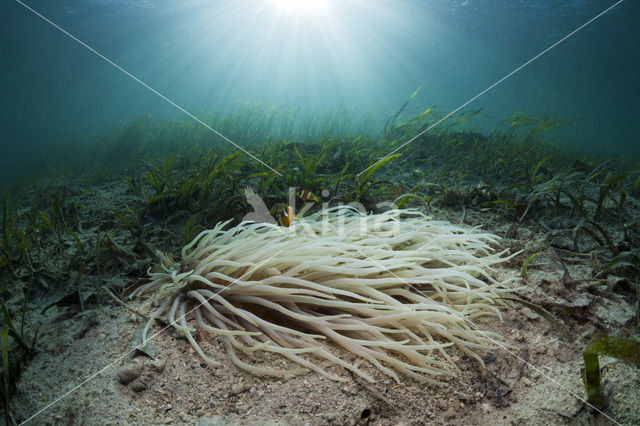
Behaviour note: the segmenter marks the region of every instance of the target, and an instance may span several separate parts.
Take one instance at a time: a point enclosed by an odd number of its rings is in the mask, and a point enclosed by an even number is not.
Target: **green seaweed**
[[[521,277],[525,279],[527,278],[527,268],[529,264],[534,258],[540,254],[544,253],[542,252],[538,252],[531,254],[526,260],[523,265],[521,271]]]
[[[135,194],[140,195],[142,194],[142,187],[141,180],[137,180],[133,177],[125,176],[124,179],[127,184],[132,192]]]
[[[386,157],[376,162],[367,168],[365,172],[363,173],[361,177],[356,176],[356,187],[360,189],[364,188],[374,173],[381,167],[390,161],[403,155],[398,153],[399,154],[394,154]]]
[[[126,228],[130,236],[130,241],[136,243],[140,241],[145,234],[144,226],[142,221],[146,213],[145,209],[136,205],[126,208],[120,212],[114,212],[113,215],[116,220]]]
[[[16,225],[18,217],[15,214],[9,219],[7,196],[6,192],[2,192],[2,236],[1,247],[2,251],[0,254],[0,265],[8,268],[14,278],[16,275],[14,264],[17,256],[15,252],[15,246],[12,242],[15,234]]]
[[[545,162],[549,161],[553,157],[550,155],[544,158],[537,163],[533,171],[529,177],[529,182],[532,187],[538,178],[539,180],[540,178],[537,174],[540,169]]]
[[[173,155],[169,154],[164,159],[159,167],[150,167],[145,176],[146,176],[148,182],[155,191],[157,196],[163,195],[166,189],[170,189],[170,181],[172,169]]]
[[[80,239],[74,231],[67,227],[63,228],[73,239],[76,244],[76,249],[72,255],[69,261],[67,269],[67,273],[71,271],[73,267],[76,260],[82,252],[84,248],[84,245]]]
[[[609,356],[638,365],[640,365],[640,343],[631,339],[618,336],[603,334],[594,334],[583,351],[584,366],[582,373],[587,400],[591,404],[596,407],[602,409],[606,404],[606,398],[602,390],[601,379],[601,374],[598,356]]]
[[[601,246],[605,246],[609,248],[615,256],[619,253],[619,251],[612,239],[605,229],[601,225],[594,221],[590,220],[585,220],[576,227],[574,231],[574,251],[578,251],[578,238],[580,234],[586,234],[589,236]]]
[[[35,350],[38,328],[35,329],[31,343],[27,345],[25,331],[23,327],[18,331],[14,325],[4,300],[0,299],[0,306],[2,313],[4,323],[0,329],[0,349],[2,353],[3,383],[0,391],[4,406],[5,418],[8,424],[12,424],[10,421],[11,416],[10,403],[10,399],[22,369],[22,365],[35,354]],[[17,345],[17,347],[11,347],[9,336]],[[24,316],[26,312],[23,308],[21,323],[24,325]]]
[[[629,268],[633,270],[637,273],[640,272],[640,249],[637,249],[633,251],[627,251],[621,252],[614,256],[608,263],[604,265],[596,275],[596,277],[601,277],[606,275],[612,272],[613,270],[623,268]]]
[[[611,199],[618,207],[618,211],[622,209],[626,200],[626,193],[621,189],[619,187],[622,181],[627,178],[628,174],[624,173],[617,174],[610,171],[605,177],[599,189],[598,197],[596,203],[596,211],[594,216],[596,219],[601,216],[605,209],[604,203],[607,198]],[[614,193],[618,194],[618,200],[615,199]]]
[[[422,90],[422,85],[416,89],[399,109],[395,114],[390,117],[385,124],[384,129],[384,134],[386,135],[390,134],[392,130],[396,128],[395,124],[397,119],[411,102],[418,94]],[[431,109],[426,111],[419,115],[423,116],[429,113]]]
[[[2,354],[3,378],[3,385],[2,390],[5,419],[5,424],[8,425],[12,424],[10,410],[10,406],[11,384],[9,359],[8,350],[8,343],[9,329],[7,325],[3,325],[0,329],[0,347]]]
[[[184,241],[185,245],[192,241],[195,236],[199,233],[205,230],[206,228],[200,225],[194,225],[195,218],[191,217],[187,222],[185,226],[184,235]]]

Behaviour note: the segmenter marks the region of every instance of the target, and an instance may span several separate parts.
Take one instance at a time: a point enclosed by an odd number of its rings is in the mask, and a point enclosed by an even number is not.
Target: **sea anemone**
[[[337,349],[336,345],[362,358],[393,379],[400,381],[398,373],[434,384],[438,375],[455,376],[456,367],[450,355],[451,350],[460,351],[482,363],[479,351],[493,348],[500,339],[495,333],[480,330],[472,321],[481,316],[500,316],[497,306],[499,297],[508,291],[504,282],[496,279],[495,266],[509,258],[504,251],[496,251],[498,237],[475,229],[431,220],[417,210],[393,210],[373,215],[363,215],[353,208],[343,206],[323,210],[286,228],[264,223],[243,223],[227,229],[228,221],[201,233],[183,248],[180,263],[161,253],[161,269],[149,273],[151,281],[134,290],[130,297],[153,293],[158,306],[143,330],[143,345],[154,320],[167,312],[169,324],[183,333],[203,360],[215,365],[219,364],[203,351],[193,333],[201,340],[209,333],[220,337],[233,363],[239,368],[256,374],[275,375],[296,374],[311,370],[333,380],[346,380],[322,367],[318,363],[339,365],[369,381],[373,378]],[[259,351],[274,352],[298,364],[299,368],[279,369],[238,356]]]

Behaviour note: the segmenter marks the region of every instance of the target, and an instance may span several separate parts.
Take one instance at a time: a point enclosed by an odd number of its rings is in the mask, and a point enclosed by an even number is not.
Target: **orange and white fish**
[[[296,195],[299,198],[303,201],[309,201],[318,202],[319,200],[317,196],[310,191],[308,190],[299,190]]]
[[[286,206],[280,214],[277,219],[277,222],[280,226],[289,227],[292,221],[296,219],[294,215],[293,208],[290,206]]]

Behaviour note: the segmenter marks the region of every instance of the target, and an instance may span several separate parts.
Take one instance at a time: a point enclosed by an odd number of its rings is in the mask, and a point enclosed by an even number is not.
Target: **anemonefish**
[[[277,222],[280,226],[289,227],[291,223],[295,218],[293,210],[294,209],[290,206],[286,206],[281,213],[277,219]]]
[[[303,201],[309,201],[318,202],[319,200],[317,196],[310,191],[308,190],[301,190],[296,193],[297,197]]]

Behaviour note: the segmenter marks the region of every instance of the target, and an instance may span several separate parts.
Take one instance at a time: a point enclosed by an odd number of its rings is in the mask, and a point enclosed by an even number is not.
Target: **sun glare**
[[[285,13],[300,15],[322,15],[327,13],[330,8],[330,0],[271,0],[279,10]]]

